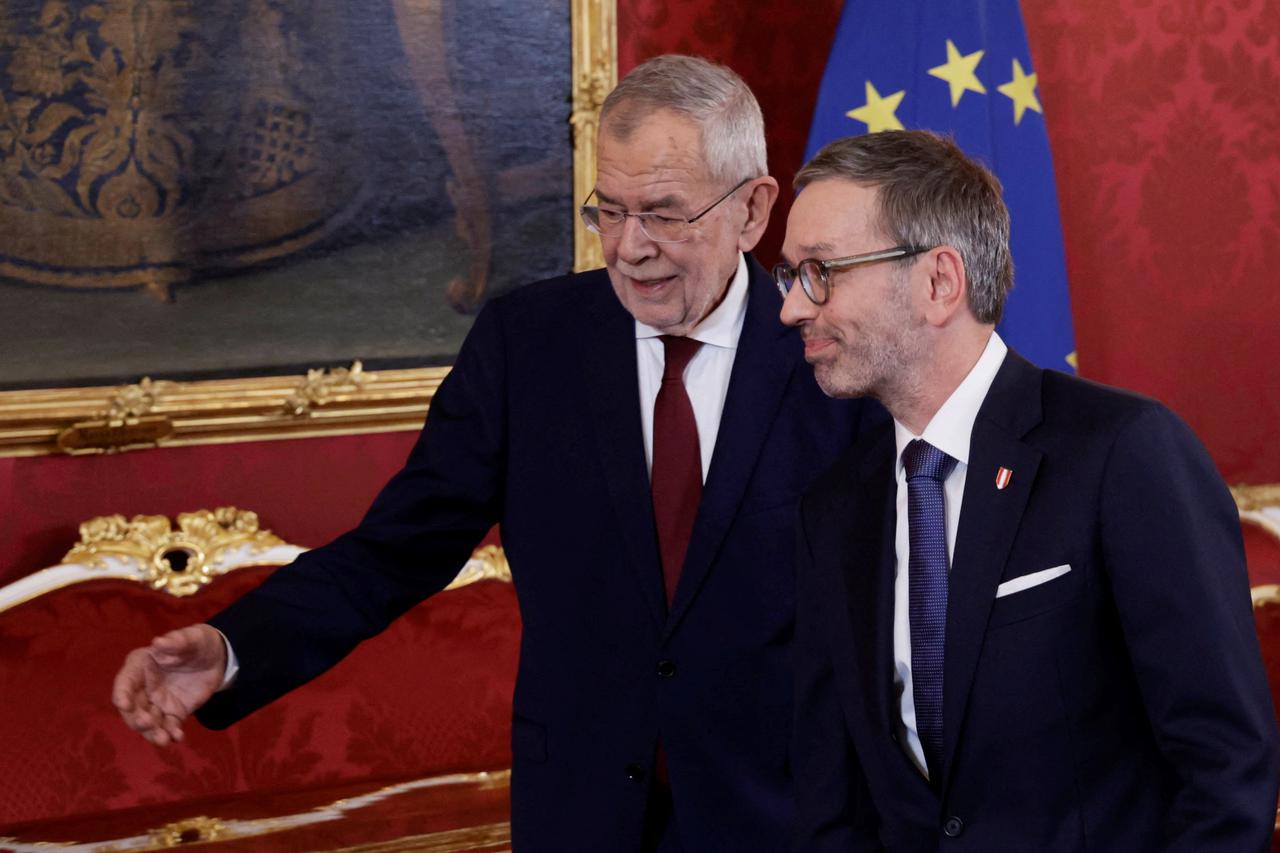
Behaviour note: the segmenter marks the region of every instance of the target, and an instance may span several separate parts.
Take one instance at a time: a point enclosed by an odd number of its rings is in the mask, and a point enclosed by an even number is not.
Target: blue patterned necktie
[[[956,460],[921,439],[910,441],[902,453],[908,487],[909,575],[909,617],[911,648],[911,672],[917,729],[932,779],[938,778],[941,767],[944,654],[948,583],[945,504],[943,483],[956,464]]]

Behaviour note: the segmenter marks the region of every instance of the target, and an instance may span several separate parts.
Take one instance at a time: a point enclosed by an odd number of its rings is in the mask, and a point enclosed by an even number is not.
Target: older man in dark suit
[[[210,726],[225,726],[320,673],[406,610],[447,583],[491,525],[499,522],[523,616],[522,650],[514,700],[512,830],[517,850],[776,850],[786,846],[795,811],[788,772],[795,507],[803,487],[856,435],[861,407],[825,399],[802,363],[799,335],[777,323],[774,283],[748,253],[763,233],[778,187],[766,170],[762,117],[749,88],[727,68],[671,55],[637,67],[610,96],[603,109],[595,199],[581,213],[602,241],[607,269],[524,287],[486,306],[434,400],[420,442],[357,529],[304,556],[211,622],[170,634],[131,654],[117,680],[114,699],[128,723],[158,744],[180,737],[182,720],[197,708]]]
[[[1157,402],[1033,366],[1006,347],[994,330],[1012,279],[1008,217],[996,179],[947,140],[921,130],[842,139],[822,150],[800,172],[777,281],[784,294],[783,321],[800,328],[819,382],[833,397],[875,396],[895,421],[863,437],[802,501],[798,630],[797,779],[802,851],[1259,851],[1267,849],[1275,818],[1278,771],[1276,725],[1252,622],[1237,513],[1208,456],[1184,423]]]

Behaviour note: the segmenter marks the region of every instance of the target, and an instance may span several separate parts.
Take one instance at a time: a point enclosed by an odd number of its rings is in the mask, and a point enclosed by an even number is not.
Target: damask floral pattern
[[[1117,6],[1059,1],[1023,5],[1033,51],[1039,62],[1046,113],[1055,154],[1082,373],[1142,391],[1168,402],[1193,425],[1228,479],[1255,482],[1280,481],[1280,443],[1274,439],[1280,416],[1280,297],[1268,274],[1280,261],[1280,100],[1275,96],[1280,70],[1280,34],[1275,3],[1252,0],[1139,0]]]

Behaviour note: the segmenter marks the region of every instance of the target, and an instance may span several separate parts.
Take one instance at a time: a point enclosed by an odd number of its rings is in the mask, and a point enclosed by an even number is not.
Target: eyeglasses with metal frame
[[[582,205],[579,210],[583,223],[588,230],[599,235],[611,237],[620,234],[627,218],[635,218],[644,234],[655,243],[674,243],[685,242],[691,238],[690,227],[755,178],[746,178],[698,213],[688,218],[648,212],[632,213],[605,208],[595,205]]]
[[[794,267],[783,261],[773,267],[772,273],[781,296],[785,299],[798,278],[804,293],[814,304],[823,305],[829,300],[831,286],[830,277],[832,272],[887,260],[908,258],[931,250],[930,247],[908,246],[904,245],[873,252],[826,260],[810,258],[802,260]]]

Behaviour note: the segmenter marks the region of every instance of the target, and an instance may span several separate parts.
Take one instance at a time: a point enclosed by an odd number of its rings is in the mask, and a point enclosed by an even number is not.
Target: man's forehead
[[[784,253],[793,260],[808,257],[821,257],[861,250],[860,245],[874,236],[876,216],[876,191],[844,180],[821,180],[806,186],[797,196],[788,219],[784,248]]]
[[[597,149],[597,194],[601,201],[654,208],[679,206],[703,194],[708,181],[707,168],[702,153],[698,128],[688,119],[665,109],[648,114],[624,135],[612,133],[608,121],[603,128]]]

